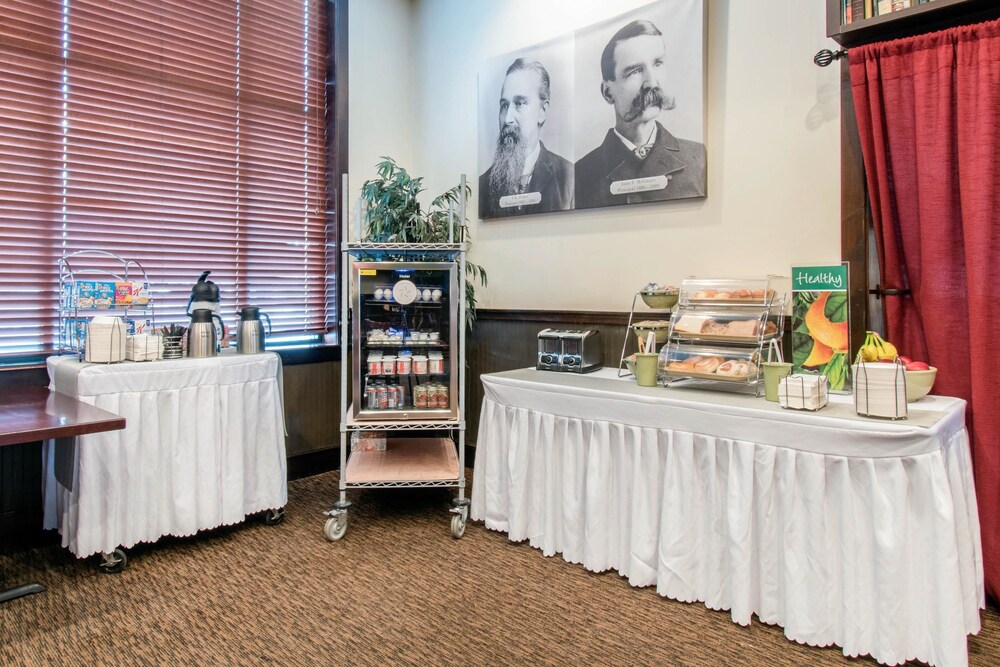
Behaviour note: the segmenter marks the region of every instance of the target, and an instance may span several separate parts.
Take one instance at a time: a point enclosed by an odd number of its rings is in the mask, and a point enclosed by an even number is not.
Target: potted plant
[[[424,191],[421,177],[413,177],[390,157],[384,157],[376,166],[377,178],[364,182],[361,189],[361,198],[365,206],[365,241],[379,243],[446,243],[449,237],[449,217],[452,223],[452,238],[456,243],[468,238],[468,227],[464,216],[458,216],[461,192],[461,186],[457,185],[435,198],[424,213],[417,199],[418,194]],[[471,327],[476,315],[475,281],[486,287],[488,283],[487,273],[482,266],[467,261],[465,286],[466,294],[466,322]],[[466,184],[466,202],[471,196],[471,188]],[[455,215],[449,216],[449,209]]]

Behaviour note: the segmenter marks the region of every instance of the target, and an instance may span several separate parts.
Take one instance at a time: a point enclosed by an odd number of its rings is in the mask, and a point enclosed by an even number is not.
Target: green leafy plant
[[[422,210],[417,197],[424,190],[422,177],[413,177],[391,158],[383,156],[376,166],[377,178],[364,182],[361,189],[361,197],[366,207],[365,231],[366,241],[377,243],[447,243],[449,238],[449,220],[451,220],[451,238],[456,242],[467,240],[469,231],[466,219],[459,216],[461,185],[457,185],[433,199],[426,212]],[[488,284],[488,275],[482,266],[467,261],[465,286],[466,302],[466,322],[471,327],[476,317],[475,285],[477,281],[485,288]],[[466,202],[471,198],[471,186],[465,185]]]

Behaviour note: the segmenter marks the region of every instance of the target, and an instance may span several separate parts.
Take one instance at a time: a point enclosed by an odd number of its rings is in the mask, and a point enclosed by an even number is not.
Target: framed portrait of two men
[[[479,218],[486,219],[569,210],[705,197],[707,193],[707,158],[704,142],[705,0],[659,0],[654,3],[540,44],[487,60],[479,73]]]

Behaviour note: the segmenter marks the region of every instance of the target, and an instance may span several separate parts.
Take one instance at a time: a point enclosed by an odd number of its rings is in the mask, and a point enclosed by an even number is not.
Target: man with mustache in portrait
[[[573,205],[573,164],[548,150],[540,140],[550,101],[550,79],[547,71],[540,63],[518,57],[507,70],[499,101],[499,131],[493,164],[480,178],[480,216],[484,218],[572,209]]]
[[[577,209],[621,204],[706,196],[706,155],[704,144],[674,137],[657,120],[661,113],[675,108],[675,101],[663,92],[665,49],[662,33],[648,20],[636,20],[624,26],[611,39],[603,51],[601,61],[602,76],[601,95],[615,109],[615,127],[609,130],[602,144],[579,160],[575,166]]]

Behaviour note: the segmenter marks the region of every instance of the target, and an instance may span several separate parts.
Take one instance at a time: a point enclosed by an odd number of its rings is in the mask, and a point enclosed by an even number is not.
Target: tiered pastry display
[[[760,363],[765,343],[782,335],[785,298],[772,287],[770,278],[739,280],[685,280],[681,287],[678,304],[672,315],[667,342],[659,355],[659,370],[669,383],[682,379],[686,380],[707,381],[706,386],[746,388],[758,393],[762,382]]]

